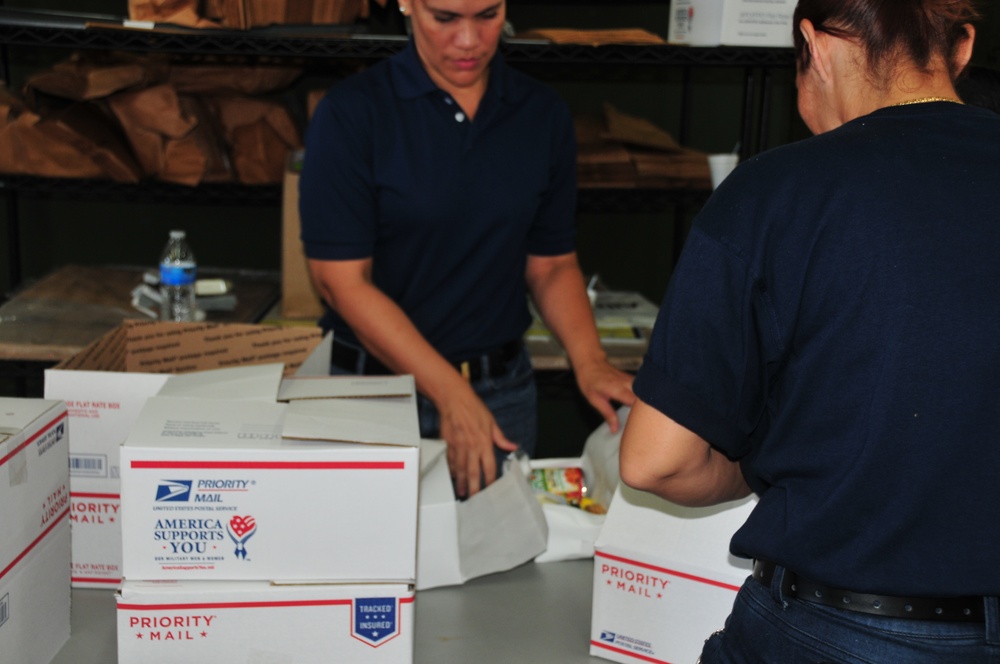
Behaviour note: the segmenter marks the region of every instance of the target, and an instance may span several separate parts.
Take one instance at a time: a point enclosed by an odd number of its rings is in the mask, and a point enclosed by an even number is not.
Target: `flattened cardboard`
[[[417,446],[419,442],[419,424],[417,415],[415,383],[411,375],[386,377],[355,377],[295,378],[283,381],[282,393],[285,398],[290,398],[282,435],[287,439],[346,442],[383,445]],[[292,393],[308,397],[290,399]]]
[[[171,377],[158,392],[157,396],[192,398],[221,399],[236,399],[275,402],[282,375],[285,369],[283,364],[256,365],[182,374]]]
[[[294,319],[318,320],[323,313],[322,300],[311,280],[300,235],[301,225],[298,204],[299,199],[298,190],[303,153],[301,150],[288,154],[283,179],[282,210],[281,305],[283,317]]]
[[[277,399],[286,402],[309,399],[352,398],[409,398],[415,391],[413,376],[401,375],[399,376],[332,376],[304,377],[300,376],[286,378],[282,381]]]

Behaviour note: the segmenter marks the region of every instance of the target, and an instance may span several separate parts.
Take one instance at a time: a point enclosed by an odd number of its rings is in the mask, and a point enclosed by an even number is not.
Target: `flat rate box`
[[[140,582],[126,580],[117,594],[117,628],[119,664],[176,664],[180,662],[211,662],[215,664],[232,664],[294,662],[298,664],[324,664],[335,662],[362,664],[407,664],[413,661],[414,627],[414,591],[410,584],[272,584],[265,582],[220,581]]]
[[[70,637],[70,523],[68,458],[69,436],[65,404],[54,400],[0,398],[0,660],[27,664],[46,664]]]
[[[668,39],[669,44],[709,47],[723,45],[733,46],[792,47],[792,19],[797,0],[671,0]]]
[[[175,375],[226,367],[249,366],[279,362],[292,371],[305,360],[321,340],[320,330],[308,328],[285,329],[271,326],[235,324],[184,324],[149,321],[127,321],[91,344],[75,356],[45,371],[45,397],[65,401],[74,434],[70,450],[73,565],[73,587],[115,589],[121,580],[120,473],[119,450],[146,399],[158,393]]]
[[[417,503],[419,472],[419,437],[412,377],[399,377],[395,383],[405,383],[407,396],[306,399],[288,404],[241,400],[210,400],[160,396],[148,399],[121,451],[123,571],[126,579],[329,581],[385,581],[412,582],[415,577]],[[331,384],[368,383],[363,379],[326,378]]]

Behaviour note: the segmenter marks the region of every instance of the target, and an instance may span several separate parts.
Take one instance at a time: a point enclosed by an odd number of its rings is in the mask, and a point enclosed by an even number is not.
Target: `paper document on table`
[[[599,328],[603,321],[617,321],[625,318],[631,325],[641,328],[652,328],[654,324],[659,311],[658,307],[638,292],[599,290],[593,312]]]
[[[658,307],[638,292],[598,290],[593,310],[600,339],[604,343],[643,343],[654,324],[658,313]],[[533,303],[529,302],[529,306],[532,316],[532,322],[524,337],[528,340],[555,340],[554,336],[545,324]]]

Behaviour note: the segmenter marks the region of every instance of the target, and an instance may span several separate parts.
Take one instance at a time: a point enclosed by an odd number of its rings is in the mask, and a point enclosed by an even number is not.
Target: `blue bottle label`
[[[196,266],[193,264],[165,265],[160,265],[160,277],[161,285],[166,286],[184,286],[193,285],[196,279]]]

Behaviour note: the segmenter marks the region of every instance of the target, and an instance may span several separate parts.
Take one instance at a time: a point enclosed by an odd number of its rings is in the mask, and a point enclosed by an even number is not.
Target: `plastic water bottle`
[[[197,267],[194,255],[186,240],[185,230],[171,230],[168,242],[161,255],[160,268],[161,320],[170,321],[190,322],[196,320],[195,284]]]

